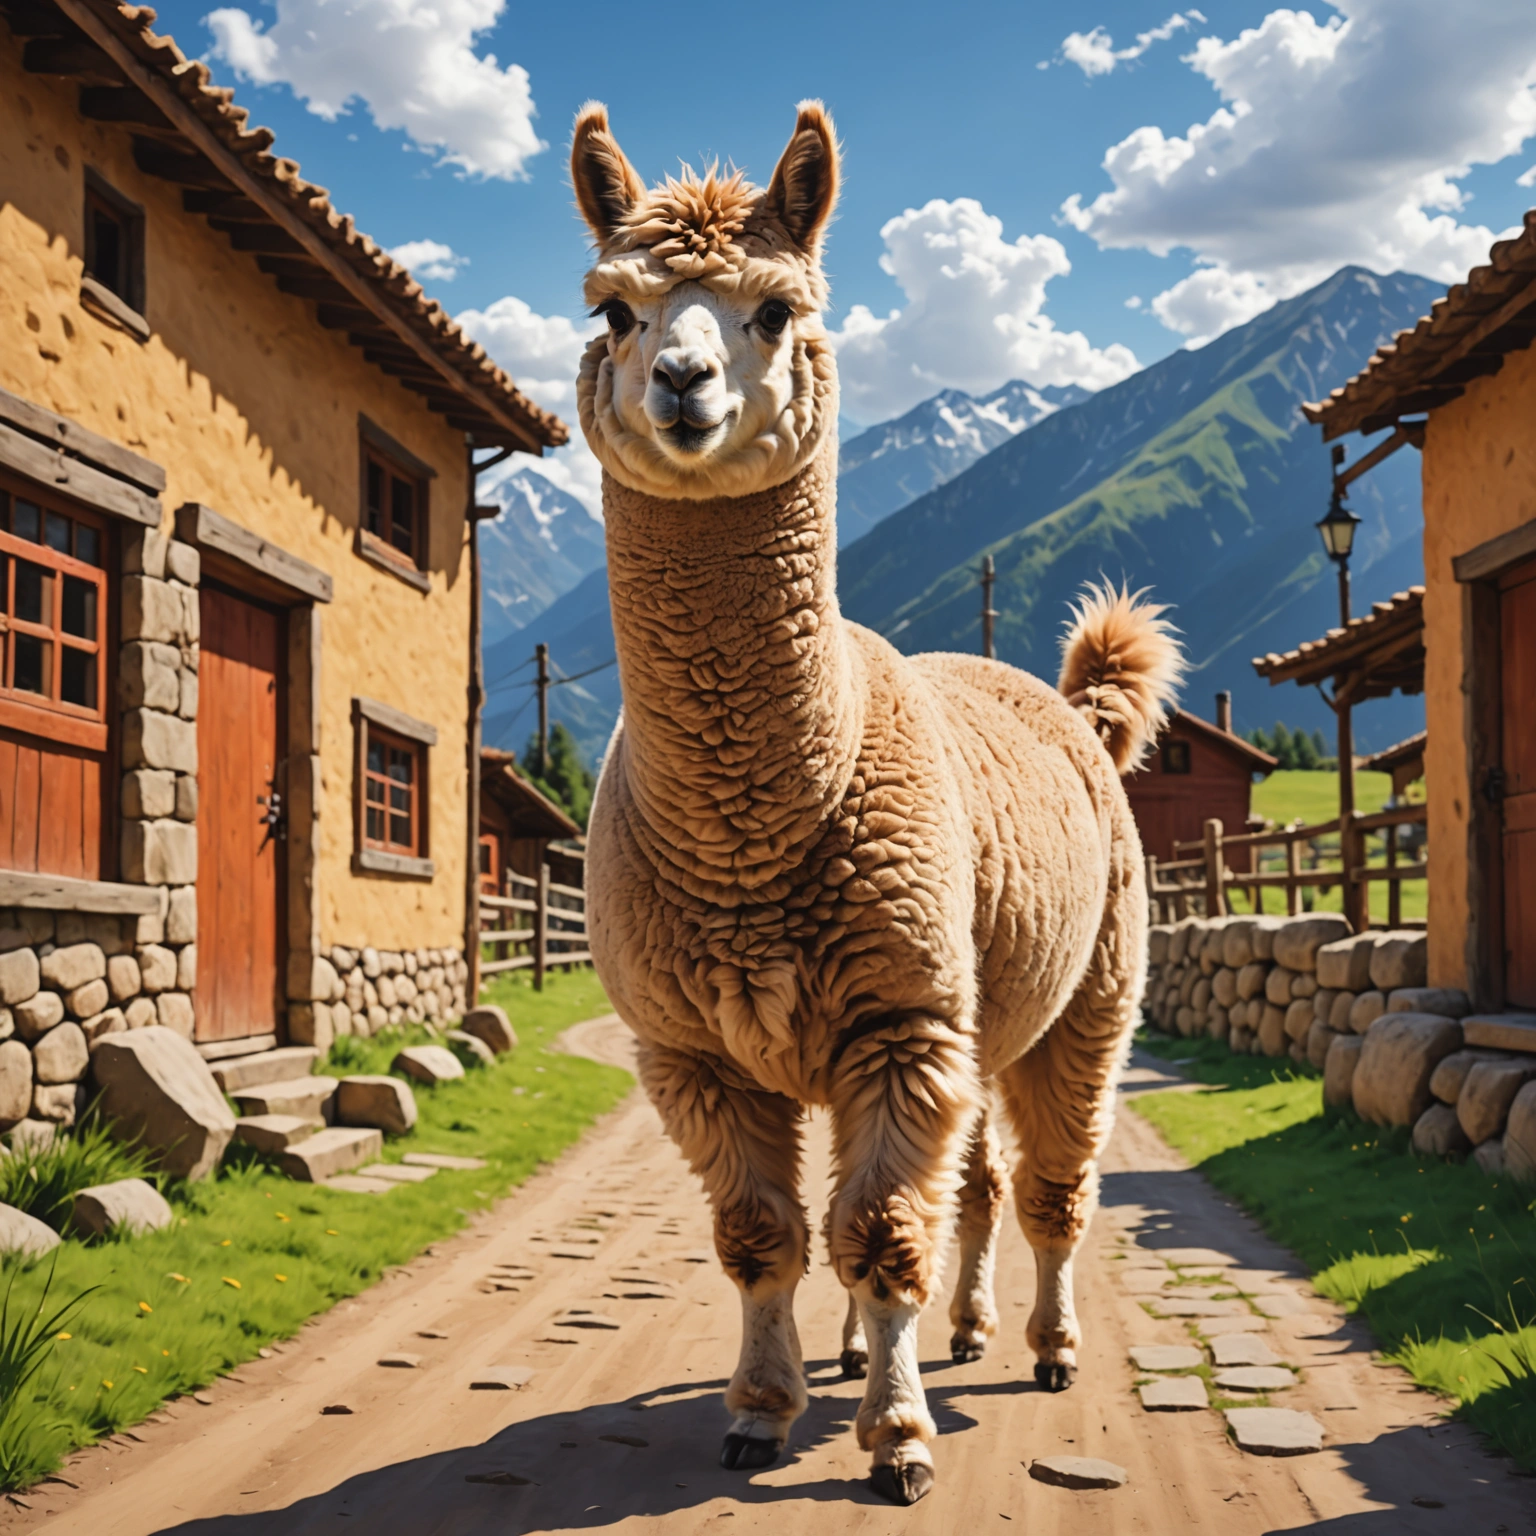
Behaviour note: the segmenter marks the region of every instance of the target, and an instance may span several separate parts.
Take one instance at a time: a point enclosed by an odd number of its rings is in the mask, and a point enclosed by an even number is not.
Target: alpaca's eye
[[[607,320],[612,335],[622,337],[634,327],[637,319],[629,306],[621,300],[613,299],[604,302],[593,311],[594,315],[603,315]]]
[[[792,312],[787,304],[780,300],[772,299],[764,304],[757,315],[758,322],[768,334],[776,336],[782,332],[792,317]]]

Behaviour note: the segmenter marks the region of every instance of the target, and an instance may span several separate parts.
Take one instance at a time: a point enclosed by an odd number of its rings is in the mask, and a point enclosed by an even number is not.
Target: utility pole
[[[548,750],[548,693],[550,681],[548,663],[548,648],[546,643],[538,643],[536,647],[538,714],[538,765],[536,771],[538,777],[543,778],[547,772]]]
[[[994,623],[997,613],[991,604],[995,577],[993,557],[989,554],[984,556],[981,569],[982,606],[981,613],[982,641],[982,655],[990,660],[995,657],[994,634]]]

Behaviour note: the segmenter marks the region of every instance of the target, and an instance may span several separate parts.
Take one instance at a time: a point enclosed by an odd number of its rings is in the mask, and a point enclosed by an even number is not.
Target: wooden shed
[[[1176,710],[1144,767],[1124,781],[1146,853],[1166,862],[1175,859],[1174,842],[1200,839],[1206,819],[1219,818],[1228,834],[1243,830],[1251,814],[1251,787],[1255,775],[1266,776],[1276,767],[1276,760],[1232,732],[1230,694],[1223,692],[1216,695],[1216,722],[1210,722],[1182,709]]]
[[[548,862],[549,844],[558,839],[580,838],[581,828],[557,805],[517,773],[513,752],[482,748],[481,801],[479,849],[480,889],[486,895],[505,895],[507,873],[537,880],[541,866]],[[560,874],[565,875],[571,860],[562,860]]]

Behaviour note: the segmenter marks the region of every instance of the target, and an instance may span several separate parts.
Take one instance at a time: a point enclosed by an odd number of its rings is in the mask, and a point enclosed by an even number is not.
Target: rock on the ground
[[[1175,1376],[1157,1380],[1138,1388],[1143,1408],[1150,1411],[1186,1411],[1203,1409],[1208,1406],[1208,1396],[1204,1381],[1199,1376]]]
[[[1311,1414],[1294,1410],[1270,1408],[1227,1409],[1225,1416],[1239,1447],[1252,1454],[1271,1455],[1293,1455],[1319,1451],[1322,1447],[1323,1427]]]
[[[236,1122],[236,1138],[262,1153],[275,1154],[314,1134],[324,1123],[317,1118],[286,1115],[241,1116]]]
[[[1033,1460],[1029,1467],[1029,1474],[1032,1479],[1054,1486],[1075,1490],[1095,1490],[1119,1488],[1129,1479],[1125,1468],[1101,1459],[1070,1456],[1055,1456]]]
[[[518,1042],[516,1034],[503,1008],[493,1005],[484,1005],[471,1010],[465,1015],[461,1026],[464,1031],[481,1039],[497,1055],[516,1049]]]
[[[417,1105],[410,1086],[389,1075],[354,1075],[339,1080],[335,1097],[335,1113],[338,1123],[349,1126],[373,1127],[392,1135],[406,1135],[417,1123]]]
[[[475,1372],[468,1383],[471,1390],[520,1390],[533,1378],[534,1372],[530,1367],[518,1365],[485,1367]]]
[[[100,1091],[99,1108],[103,1118],[115,1125],[124,1139],[138,1141],[167,1173],[190,1179],[204,1178],[217,1164],[234,1133],[235,1119],[202,1058],[188,1040],[159,1025],[103,1037],[91,1059],[92,1072]]]
[[[335,1127],[322,1130],[291,1146],[279,1156],[279,1165],[285,1174],[299,1181],[318,1182],[355,1168],[378,1157],[382,1151],[383,1141],[381,1132],[372,1128]]]
[[[1293,971],[1315,972],[1318,951],[1325,945],[1350,936],[1350,925],[1341,914],[1320,914],[1309,918],[1287,922],[1275,931],[1273,956],[1276,964]]]
[[[570,1309],[554,1318],[554,1326],[605,1331],[617,1330],[621,1326],[618,1320],[606,1314],[585,1309]]]
[[[1401,1013],[1383,1015],[1370,1026],[1353,1078],[1353,1101],[1356,1114],[1376,1125],[1413,1126],[1430,1102],[1429,1082],[1438,1063],[1462,1045],[1460,1024],[1438,1016]]]
[[[390,1181],[365,1177],[360,1174],[340,1173],[322,1181],[324,1187],[351,1193],[377,1195],[388,1194],[398,1186]]]
[[[1415,1151],[1427,1156],[1463,1156],[1471,1149],[1472,1143],[1463,1129],[1455,1109],[1450,1105],[1437,1101],[1429,1106],[1415,1123],[1412,1136],[1412,1145]]]
[[[464,1077],[465,1069],[451,1051],[441,1046],[426,1045],[407,1048],[399,1051],[391,1063],[391,1071],[399,1071],[425,1084],[432,1085]]]
[[[1536,1083],[1527,1083],[1517,1094],[1510,1108],[1503,1143],[1505,1165],[1509,1175],[1524,1182],[1536,1181]]]
[[[1378,936],[1370,961],[1370,978],[1372,986],[1386,994],[1400,988],[1420,988],[1426,986],[1427,966],[1427,933],[1411,931],[1393,931]]]
[[[402,1162],[407,1165],[459,1171],[472,1171],[482,1169],[487,1166],[484,1159],[446,1154],[412,1152],[404,1155]]]
[[[57,1132],[57,1126],[52,1122],[28,1117],[23,1119],[8,1131],[6,1138],[13,1149],[44,1150],[52,1144]]]
[[[1202,1352],[1193,1346],[1183,1345],[1140,1345],[1131,1347],[1129,1353],[1133,1364],[1141,1371],[1168,1371],[1194,1369],[1204,1363]]]
[[[1209,1340],[1214,1364],[1219,1368],[1246,1366],[1266,1366],[1279,1364],[1279,1359],[1265,1339],[1251,1334],[1224,1334]]]
[[[1456,1115],[1470,1142],[1476,1145],[1503,1131],[1510,1106],[1521,1088],[1536,1076],[1536,1057],[1523,1059],[1477,1061],[1468,1071],[1456,1103]]]
[[[444,1039],[462,1062],[479,1066],[492,1065],[495,1059],[495,1053],[487,1043],[478,1036],[459,1029],[445,1031]]]
[[[419,1355],[405,1352],[397,1352],[380,1357],[377,1363],[382,1367],[401,1369],[419,1369],[423,1362],[423,1357]]]
[[[156,1189],[144,1179],[133,1178],[85,1188],[75,1195],[72,1213],[73,1226],[80,1231],[93,1236],[103,1235],[113,1228],[125,1228],[134,1235],[170,1226],[174,1218],[170,1206]]]
[[[1325,1105],[1336,1108],[1351,1106],[1353,1101],[1353,1077],[1365,1042],[1362,1036],[1337,1034],[1330,1040],[1324,1066],[1324,1080],[1323,1093]]]
[[[1369,987],[1370,960],[1376,939],[1375,934],[1365,933],[1334,940],[1321,946],[1317,951],[1316,974],[1319,986],[1358,994]]]
[[[1257,1393],[1287,1389],[1295,1384],[1295,1378],[1292,1372],[1280,1365],[1255,1365],[1235,1367],[1218,1371],[1213,1379],[1217,1387],[1227,1390]]]
[[[0,1204],[0,1253],[7,1254],[17,1253],[30,1257],[40,1256],[59,1246],[61,1239],[55,1231],[37,1218],[12,1206]]]
[[[379,1179],[395,1183],[419,1183],[436,1176],[438,1170],[403,1164],[372,1163],[364,1166],[357,1170],[360,1177]]]
[[[1493,1137],[1474,1148],[1471,1160],[1489,1177],[1498,1177],[1506,1172],[1506,1153],[1504,1137]]]

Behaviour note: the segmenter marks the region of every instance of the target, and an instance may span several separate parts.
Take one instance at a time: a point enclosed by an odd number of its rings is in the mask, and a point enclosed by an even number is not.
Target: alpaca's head
[[[831,118],[818,101],[799,107],[797,125],[766,190],[735,173],[722,177],[714,167],[647,190],[609,130],[605,107],[591,103],[577,116],[571,170],[580,209],[595,238],[598,258],[585,279],[586,300],[607,322],[607,332],[587,345],[577,386],[580,420],[589,445],[611,475],[631,488],[659,496],[699,499],[750,494],[786,481],[809,461],[836,428],[836,370],[821,318],[828,291],[820,263],[822,237],[836,201],[840,159]]]

